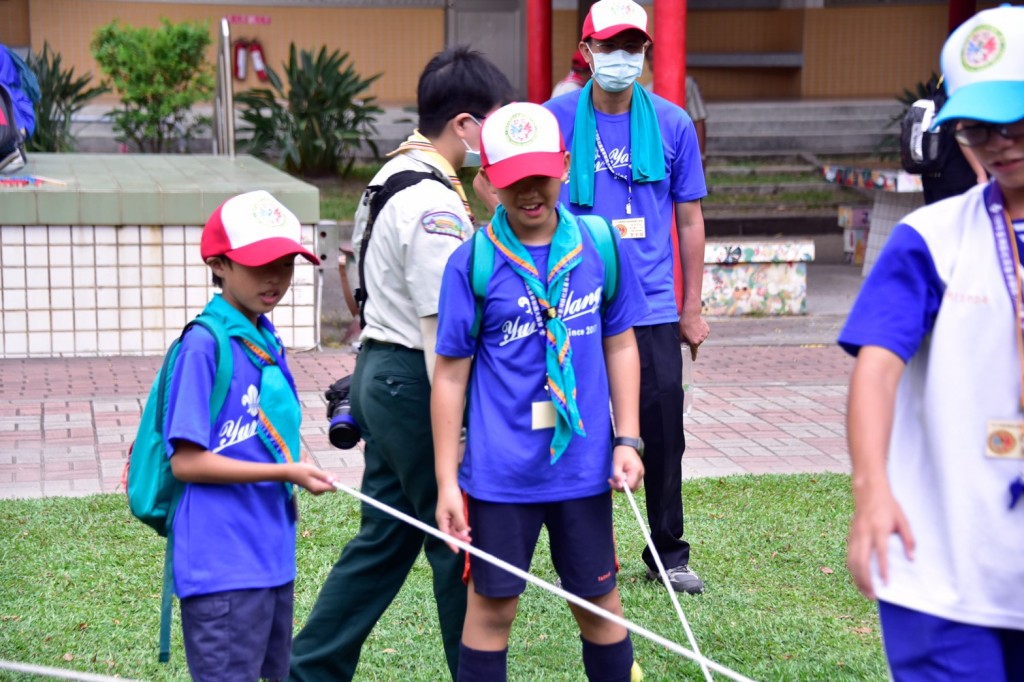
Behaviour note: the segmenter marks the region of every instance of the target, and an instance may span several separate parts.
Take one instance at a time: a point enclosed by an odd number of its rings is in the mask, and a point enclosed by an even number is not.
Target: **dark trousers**
[[[461,578],[465,556],[453,553],[444,543],[379,510],[363,504],[360,531],[346,546],[326,579],[309,618],[293,642],[290,680],[352,680],[365,639],[400,589],[422,548],[432,568],[435,600],[448,667],[454,680],[468,592]],[[372,341],[365,344],[357,361],[352,390],[352,413],[362,429],[365,445],[365,468],[361,492],[433,526],[437,494],[430,417],[430,387],[422,352]]]
[[[640,433],[645,445],[644,465],[647,514],[653,542],[666,569],[689,563],[690,545],[683,538],[684,520],[681,490],[682,480],[682,457],[684,452],[682,370],[679,332],[677,322],[635,328],[641,367],[640,412]],[[642,560],[653,570],[657,569],[649,548],[645,548]]]

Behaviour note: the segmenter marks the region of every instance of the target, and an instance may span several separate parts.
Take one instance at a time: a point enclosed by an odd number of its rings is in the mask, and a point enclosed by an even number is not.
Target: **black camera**
[[[361,440],[361,430],[351,413],[350,393],[352,376],[348,374],[332,384],[324,394],[327,401],[327,417],[329,421],[329,439],[332,445],[340,449],[351,449]]]

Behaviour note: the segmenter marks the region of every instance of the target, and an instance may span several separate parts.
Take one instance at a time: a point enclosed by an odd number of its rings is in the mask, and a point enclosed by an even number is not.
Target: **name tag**
[[[999,459],[1024,459],[1024,423],[1017,421],[991,420],[987,423],[986,446],[986,456]]]
[[[532,429],[535,430],[554,428],[556,424],[557,413],[553,403],[549,400],[538,402],[532,403]]]
[[[638,218],[629,218],[617,219],[612,221],[613,226],[619,231],[621,238],[626,239],[641,239],[646,237],[645,220],[642,216]]]

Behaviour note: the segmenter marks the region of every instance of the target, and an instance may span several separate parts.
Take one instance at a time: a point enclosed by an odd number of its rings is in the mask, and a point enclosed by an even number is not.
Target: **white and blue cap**
[[[1024,6],[1011,6],[1007,4],[978,13],[958,27],[948,38],[941,53],[941,64],[948,99],[933,122],[933,127],[947,120],[968,119],[991,123],[1012,123],[1024,118]]]

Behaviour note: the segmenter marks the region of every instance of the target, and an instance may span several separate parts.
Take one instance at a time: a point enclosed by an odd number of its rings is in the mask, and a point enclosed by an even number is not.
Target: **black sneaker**
[[[677,592],[692,594],[701,594],[704,590],[704,584],[700,577],[687,565],[679,566],[665,569],[672,588]],[[660,581],[660,575],[656,572],[648,568],[646,572],[647,579]]]

